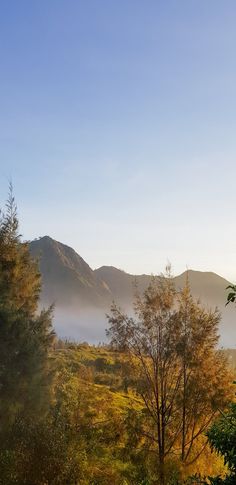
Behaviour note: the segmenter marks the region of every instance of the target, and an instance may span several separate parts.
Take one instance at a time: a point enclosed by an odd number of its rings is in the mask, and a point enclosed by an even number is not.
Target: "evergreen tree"
[[[51,308],[38,312],[37,307],[39,302],[40,288],[40,276],[37,264],[31,257],[28,243],[22,242],[19,234],[17,212],[11,185],[5,212],[1,212],[0,227],[0,432],[11,423],[19,412],[25,412],[29,413],[41,406],[44,400],[50,373],[48,355],[54,336],[51,324]]]

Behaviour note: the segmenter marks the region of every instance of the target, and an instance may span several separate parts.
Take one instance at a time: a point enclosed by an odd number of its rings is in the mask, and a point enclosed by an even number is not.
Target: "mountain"
[[[122,306],[128,307],[132,306],[133,299],[136,285],[141,294],[143,293],[149,284],[152,277],[149,275],[132,275],[127,273],[112,266],[103,266],[100,268],[95,270],[94,273],[106,283],[110,290],[112,294],[115,301]]]
[[[196,298],[200,298],[201,301],[211,307],[217,306],[222,308],[222,305],[225,309],[225,305],[227,293],[226,289],[230,282],[218,275],[212,272],[203,272],[197,271],[190,270],[174,278],[175,282],[176,288],[182,288],[186,281],[186,273],[187,273],[189,282],[193,296]]]
[[[188,279],[193,297],[198,300],[208,308],[214,309],[218,308],[222,317],[220,325],[221,344],[228,347],[236,347],[236,310],[233,305],[225,306],[227,293],[226,288],[230,283],[225,279],[218,275],[212,272],[204,272],[189,270],[174,278],[175,286],[177,290],[183,287]],[[149,275],[138,275],[134,276],[110,266],[104,266],[94,271],[98,277],[102,279],[109,287],[115,301],[126,310],[130,311],[135,290],[135,284],[141,294],[143,293],[153,277]]]
[[[110,301],[111,297],[110,292],[108,287],[81,257],[71,248],[59,242],[54,240],[48,236],[45,236],[30,243],[30,249],[32,256],[39,259],[39,266],[42,277],[42,301],[46,304],[54,303],[59,306],[81,305],[84,307],[89,306],[102,307]]]
[[[105,332],[106,322],[105,313],[109,312],[110,305],[113,299],[126,311],[131,311],[134,294],[137,288],[139,292],[143,293],[153,277],[149,275],[132,275],[111,266],[104,266],[94,270],[71,248],[47,236],[30,242],[30,249],[32,256],[38,258],[42,279],[42,289],[41,300],[43,307],[55,302],[55,326],[60,335],[96,343],[105,339]],[[225,306],[227,292],[226,287],[230,284],[227,280],[212,272],[202,272],[190,270],[174,278],[174,282],[177,289],[182,288],[188,278],[193,296],[209,308],[218,307],[222,314],[222,321],[220,327],[222,345],[236,347],[236,310],[233,305]]]
[[[230,283],[220,276],[212,272],[204,272],[189,270],[174,278],[174,282],[177,290],[181,288],[186,284],[187,278],[189,282],[193,296],[209,306],[224,306],[226,299],[226,288]],[[94,271],[95,274],[107,284],[115,300],[119,302],[123,305],[129,306],[132,301],[136,285],[141,294],[143,293],[151,281],[152,275],[132,275],[111,266],[104,266]],[[158,278],[158,276],[154,276],[154,278]]]

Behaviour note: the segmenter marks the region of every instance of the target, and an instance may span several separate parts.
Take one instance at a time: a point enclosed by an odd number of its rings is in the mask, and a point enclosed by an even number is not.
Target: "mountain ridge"
[[[87,334],[86,328],[90,328],[89,336],[97,335],[105,337],[105,314],[109,312],[110,306],[113,300],[126,311],[131,311],[135,290],[143,293],[153,277],[157,279],[161,275],[151,275],[145,274],[133,275],[113,266],[102,266],[94,270],[89,265],[74,249],[48,236],[44,236],[31,242],[30,249],[32,256],[39,259],[39,265],[42,276],[42,286],[41,301],[42,305],[48,305],[55,302],[55,320],[59,317],[62,333],[67,334],[69,319],[73,324],[73,333],[80,333],[81,327],[83,336]],[[236,311],[233,306],[225,308],[226,296],[226,288],[231,282],[211,271],[206,272],[189,269],[173,278],[176,288],[182,288],[188,279],[193,297],[200,300],[205,306],[212,308],[218,307],[222,314],[221,334],[232,333],[236,343],[236,330],[235,319]]]

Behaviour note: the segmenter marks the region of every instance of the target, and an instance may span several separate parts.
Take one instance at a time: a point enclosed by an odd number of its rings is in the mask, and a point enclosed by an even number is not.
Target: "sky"
[[[132,273],[160,273],[169,260],[176,275],[188,268],[215,272],[236,282],[236,227],[234,214],[236,194],[236,0],[118,0],[39,0],[1,0],[0,5],[0,204],[2,208],[7,197],[9,180],[13,182],[23,239],[30,239],[48,235],[72,247],[94,268],[104,265],[112,265]]]

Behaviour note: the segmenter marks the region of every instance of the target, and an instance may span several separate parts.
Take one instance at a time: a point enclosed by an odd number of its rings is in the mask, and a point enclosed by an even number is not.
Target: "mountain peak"
[[[40,271],[42,275],[42,299],[49,303],[55,302],[58,305],[70,305],[75,303],[81,306],[94,304],[99,306],[110,297],[110,292],[107,286],[93,271],[90,267],[76,251],[72,248],[47,236],[44,236],[30,243],[30,250],[33,257],[39,258]]]
[[[42,291],[41,300],[44,306],[55,302],[57,315],[64,310],[64,335],[68,335],[68,320],[73,314],[73,329],[72,334],[81,337],[81,331],[84,337],[88,335],[87,331],[89,310],[93,312],[91,323],[94,330],[101,324],[101,338],[105,338],[105,314],[109,309],[112,299],[125,310],[129,312],[132,307],[136,287],[141,295],[150,283],[152,276],[143,274],[135,276],[113,266],[103,266],[94,271],[74,249],[46,235],[30,243],[31,254],[39,259],[40,269],[42,276]],[[212,272],[197,271],[190,269],[173,279],[176,288],[181,289],[186,283],[187,272],[192,295],[196,299],[200,298],[202,303],[214,309],[216,306],[221,310],[223,318],[221,328],[221,334],[223,338],[223,342],[229,345],[229,340],[233,337],[236,341],[235,307],[225,307],[227,293],[225,288],[230,284],[227,280]]]

